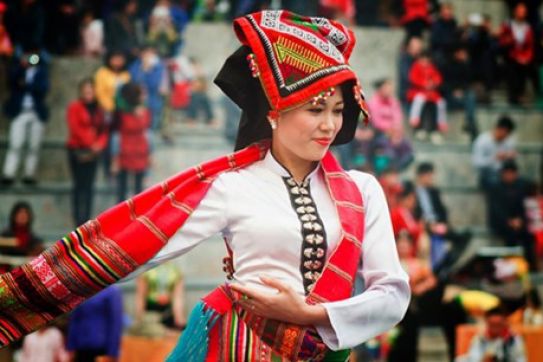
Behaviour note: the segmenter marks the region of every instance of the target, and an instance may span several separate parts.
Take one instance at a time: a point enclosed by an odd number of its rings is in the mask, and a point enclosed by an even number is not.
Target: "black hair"
[[[390,79],[388,78],[381,78],[375,81],[374,80],[373,86],[375,89],[379,89],[386,83],[390,81]]]
[[[417,176],[434,172],[434,166],[432,163],[428,162],[423,162],[419,164],[416,169],[416,174]]]
[[[518,167],[517,163],[513,160],[506,160],[503,164],[502,163],[501,172],[508,171],[518,171]]]
[[[138,106],[141,102],[141,96],[143,91],[142,86],[138,83],[134,82],[129,82],[122,87],[120,91],[122,99],[127,103],[130,108]]]
[[[107,53],[104,59],[104,62],[107,67],[110,67],[110,62],[113,57],[118,56],[123,56],[125,60],[125,64],[127,58],[126,53],[120,50],[112,50]]]
[[[404,181],[402,184],[402,189],[398,196],[402,199],[406,198],[406,197],[415,192],[415,188],[413,182],[409,181]]]
[[[509,313],[508,312],[508,311],[502,303],[500,301],[500,304],[486,311],[484,315],[485,315],[485,318],[488,318],[492,316],[498,316],[507,317]]]
[[[506,129],[510,132],[513,132],[515,129],[515,124],[509,115],[501,115],[499,119],[497,120],[496,124],[496,128],[501,128]]]

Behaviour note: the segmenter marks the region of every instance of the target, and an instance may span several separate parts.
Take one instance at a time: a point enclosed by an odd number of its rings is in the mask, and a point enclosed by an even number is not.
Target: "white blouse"
[[[300,271],[302,240],[301,222],[291,202],[288,189],[283,178],[290,176],[269,151],[264,159],[240,170],[221,174],[213,183],[208,192],[177,234],[168,243],[145,267],[150,267],[184,254],[204,240],[217,233],[222,233],[233,252],[234,277],[237,282],[257,288],[270,290],[260,282],[259,276],[266,275],[281,280],[291,286],[299,295],[304,295],[303,277]],[[368,174],[356,171],[348,172],[361,191],[365,207],[365,229],[360,263],[358,274],[364,281],[365,289],[363,293],[342,301],[322,304],[327,310],[332,327],[317,327],[318,332],[328,347],[334,350],[353,347],[389,329],[401,320],[408,306],[410,295],[407,276],[399,262],[388,209],[383,191],[375,178]],[[324,227],[328,246],[327,257],[335,249],[340,237],[340,224],[335,207],[328,192],[321,169],[318,167],[307,176],[310,194]]]

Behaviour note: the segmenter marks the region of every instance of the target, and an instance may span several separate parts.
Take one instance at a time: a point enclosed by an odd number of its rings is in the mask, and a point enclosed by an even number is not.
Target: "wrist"
[[[331,325],[329,320],[327,311],[325,307],[319,304],[313,305],[308,305],[306,304],[304,308],[304,312],[301,314],[302,316],[300,325],[314,325],[312,326],[321,325]]]

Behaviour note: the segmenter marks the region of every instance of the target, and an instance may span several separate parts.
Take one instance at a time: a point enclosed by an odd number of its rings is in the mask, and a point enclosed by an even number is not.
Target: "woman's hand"
[[[231,288],[244,296],[238,302],[243,308],[252,313],[262,317],[300,325],[330,325],[327,312],[323,306],[306,304],[304,298],[296,293],[290,286],[278,280],[266,277],[259,277],[264,284],[278,290],[278,293],[269,293],[256,290],[252,288],[232,283]]]

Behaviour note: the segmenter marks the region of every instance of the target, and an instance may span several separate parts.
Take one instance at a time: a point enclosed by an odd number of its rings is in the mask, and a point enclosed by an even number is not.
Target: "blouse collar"
[[[274,173],[282,177],[292,177],[291,173],[275,158],[270,150],[268,150],[263,160],[263,165],[268,169]],[[317,173],[320,168],[320,162],[303,180],[311,180]]]

